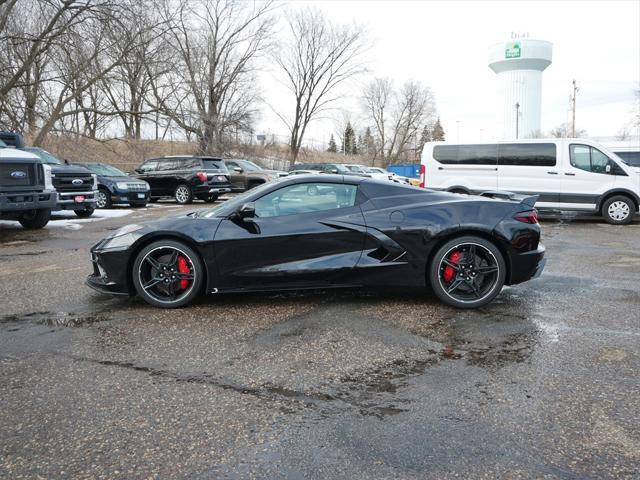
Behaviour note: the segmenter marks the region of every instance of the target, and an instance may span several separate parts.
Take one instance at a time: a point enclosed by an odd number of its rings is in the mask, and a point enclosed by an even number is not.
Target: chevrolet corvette
[[[340,287],[403,287],[430,288],[440,300],[454,307],[471,308],[486,305],[498,295],[504,286],[524,282],[539,275],[544,267],[544,248],[540,242],[540,230],[534,205],[537,197],[518,195],[507,192],[488,192],[475,196],[434,191],[365,177],[326,174],[290,176],[258,187],[216,206],[158,220],[142,225],[127,225],[91,247],[93,270],[86,284],[102,293],[139,296],[153,306],[168,308],[184,307],[201,294]]]

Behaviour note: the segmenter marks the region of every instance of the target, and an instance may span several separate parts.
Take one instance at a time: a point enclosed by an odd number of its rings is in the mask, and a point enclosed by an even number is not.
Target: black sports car
[[[539,243],[540,231],[534,206],[537,196],[527,197],[501,192],[488,192],[482,196],[470,196],[434,191],[362,177],[334,175],[298,175],[267,183],[214,207],[141,225],[127,225],[91,248],[94,272],[87,280],[89,286],[103,293],[130,295],[137,293],[151,305],[170,308],[186,305],[201,293],[364,286],[389,286],[430,287],[441,300],[455,307],[470,308],[487,304],[507,285],[526,281],[540,274],[544,266],[544,247]]]

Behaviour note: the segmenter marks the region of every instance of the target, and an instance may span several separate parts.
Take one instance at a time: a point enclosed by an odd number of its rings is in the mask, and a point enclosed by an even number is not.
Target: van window
[[[522,143],[515,143],[513,144],[499,144],[498,149],[498,164],[510,166],[532,166],[551,167],[556,165],[556,146],[552,143],[532,143],[528,144]]]
[[[640,167],[640,151],[624,151],[620,152],[613,152],[617,155],[625,162],[630,166],[635,167]]]
[[[440,163],[444,164],[471,165],[496,165],[497,161],[497,144],[485,145],[487,144],[478,144],[476,145],[445,145],[435,146],[433,150],[433,158]]]
[[[606,168],[610,161],[606,155],[597,149],[586,145],[572,144],[570,147],[570,164],[576,168],[594,173],[598,173],[603,174],[607,173]]]

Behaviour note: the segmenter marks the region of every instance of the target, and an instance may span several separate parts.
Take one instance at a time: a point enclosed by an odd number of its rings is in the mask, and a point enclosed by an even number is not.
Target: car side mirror
[[[247,202],[242,205],[237,212],[238,217],[242,219],[253,218],[255,217],[255,204],[252,202]]]
[[[605,168],[605,172],[609,174],[612,172],[612,167],[611,163],[608,163]]]
[[[233,170],[234,171],[238,173],[242,173],[243,171],[244,170],[240,167],[234,167]]]
[[[331,170],[330,168],[330,173],[334,174],[338,174],[339,172],[337,168],[332,168]]]

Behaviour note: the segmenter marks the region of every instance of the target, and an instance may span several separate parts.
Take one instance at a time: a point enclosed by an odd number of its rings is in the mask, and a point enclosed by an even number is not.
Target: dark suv
[[[110,208],[114,205],[119,204],[128,204],[133,208],[138,208],[145,207],[149,199],[149,185],[145,182],[131,177],[117,168],[107,164],[97,163],[76,164],[77,165],[86,168],[97,176],[98,190],[96,197],[96,204],[97,208]]]
[[[135,170],[137,178],[144,180],[150,185],[151,202],[163,197],[173,197],[180,204],[188,204],[195,198],[208,202],[214,202],[221,193],[231,192],[231,185],[229,179],[229,173],[222,159],[208,156],[172,156],[148,160]]]

